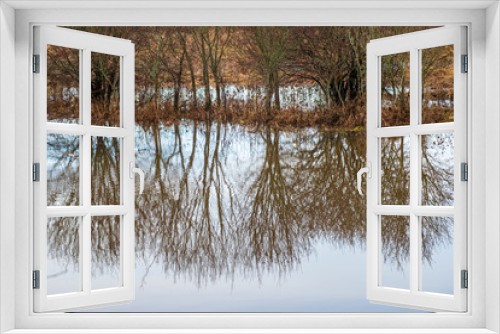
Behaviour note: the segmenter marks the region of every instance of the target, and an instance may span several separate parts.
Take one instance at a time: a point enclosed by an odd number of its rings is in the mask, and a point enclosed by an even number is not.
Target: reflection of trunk
[[[118,274],[120,270],[120,216],[93,216],[91,223],[91,239],[92,275],[108,275],[111,273]]]
[[[82,200],[79,195],[80,191],[80,156],[79,152],[80,140],[77,136],[57,134],[47,134],[47,206],[77,206],[82,204]]]
[[[281,263],[280,270],[280,275],[292,269],[296,263],[292,262],[287,263],[287,259],[295,258],[298,263],[301,256],[297,254],[297,250],[306,254],[310,252],[310,239],[297,237],[301,230],[301,221],[298,217],[297,207],[292,205],[292,193],[285,176],[280,158],[280,134],[267,128],[263,138],[266,144],[264,160],[256,179],[250,187],[253,196],[248,218],[245,222],[244,228],[249,230],[241,233],[249,235],[250,241],[248,245],[252,263],[266,262],[270,266],[274,263]]]
[[[209,124],[205,130],[205,141],[204,152],[203,175],[203,199],[204,203],[203,208],[203,216],[202,220],[210,223],[210,215],[209,208],[210,200],[209,202],[210,194],[210,177],[211,179],[210,170],[210,160],[209,162],[210,154],[210,127]]]
[[[382,204],[405,205],[409,205],[409,148],[405,142],[404,137],[396,138],[384,138],[381,144],[381,156],[382,178],[381,182]]]
[[[120,205],[120,152],[119,139],[117,138],[101,137],[94,137],[92,144],[92,205]]]
[[[422,172],[421,176],[422,192],[422,205],[445,206],[454,206],[454,166],[453,159],[446,158],[453,155],[454,147],[454,138],[453,134],[436,134],[432,135],[422,136],[421,150]],[[433,145],[439,149],[432,149],[430,154],[428,151]]]
[[[398,177],[396,180],[397,184],[401,184],[401,185],[400,189],[404,189],[409,189],[408,184],[405,182],[407,181],[406,177],[405,162],[404,141],[404,137],[401,137],[400,141],[399,154],[399,161],[398,165],[400,169],[399,170]],[[397,197],[402,200],[404,197],[406,202],[408,196],[409,198],[409,191],[407,191],[408,195],[403,191],[400,196]],[[405,205],[401,202],[400,202],[396,204]]]
[[[162,162],[163,152],[161,138],[161,133],[156,125],[152,129],[152,135],[154,138],[155,148],[154,152],[155,152],[154,166],[155,170],[153,177],[156,180],[161,180],[162,176]],[[165,198],[165,186],[163,182],[158,182],[160,193],[161,198]]]

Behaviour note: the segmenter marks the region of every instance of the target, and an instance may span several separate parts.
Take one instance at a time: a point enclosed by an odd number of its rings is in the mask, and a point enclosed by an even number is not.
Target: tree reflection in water
[[[142,126],[137,129],[137,164],[146,171],[146,195],[137,197],[137,215],[136,219],[137,249],[139,259],[152,262],[161,261],[165,271],[177,278],[188,276],[200,286],[223,276],[232,278],[236,274],[260,279],[263,273],[272,272],[282,276],[299,266],[302,259],[313,252],[315,240],[323,239],[342,247],[346,245],[362,247],[364,243],[365,225],[364,200],[352,190],[355,173],[364,163],[365,138],[363,134],[343,134],[310,130],[299,132],[282,132],[266,127],[248,132],[242,127],[218,123],[210,124],[191,122],[170,127]]]
[[[366,133],[326,131],[311,128],[298,131],[282,131],[269,127],[250,129],[231,124],[186,122],[174,125],[144,124],[136,126],[136,163],[146,174],[144,195],[136,196],[136,257],[146,268],[140,284],[145,286],[149,268],[161,262],[165,276],[175,280],[186,279],[200,287],[220,279],[234,280],[236,276],[260,281],[264,274],[271,273],[282,279],[300,266],[301,262],[314,252],[315,246],[320,240],[342,249],[364,249],[366,233],[366,201],[356,190],[356,172],[365,165]],[[110,138],[92,146],[92,204],[116,204],[119,185],[119,146]],[[442,204],[452,198],[453,189],[448,182],[450,169],[443,165],[453,148],[452,140],[433,147],[431,160],[426,155],[429,150],[422,149],[426,163],[422,183],[426,185],[426,198],[438,199]],[[393,227],[384,229],[382,259],[398,268],[409,258],[409,248],[406,228]],[[433,220],[425,224],[422,232],[425,264],[432,263],[433,249],[447,246],[452,240],[452,221]],[[392,159],[384,167],[383,173],[405,180],[407,147],[396,142],[383,146],[383,152]],[[107,224],[97,224],[92,230],[92,240],[101,243],[96,249],[118,247],[119,231],[107,228]],[[407,182],[393,182],[388,178],[382,178],[382,188],[391,190],[399,204],[407,200]],[[57,248],[58,259],[70,263],[76,261],[73,252],[62,259],[58,242],[77,242],[78,238],[49,238],[49,258]],[[120,257],[102,256],[97,251],[92,258],[100,272],[107,267],[115,271]],[[68,168],[58,181],[69,183],[78,178],[78,169]],[[58,205],[78,205],[78,198],[68,191],[67,198],[57,197]],[[50,164],[63,164],[64,155],[50,155]],[[50,224],[48,235],[59,235],[58,224]],[[78,245],[67,245],[64,249],[73,250]],[[110,250],[105,254],[115,254],[119,250]],[[73,150],[69,141],[66,150]]]

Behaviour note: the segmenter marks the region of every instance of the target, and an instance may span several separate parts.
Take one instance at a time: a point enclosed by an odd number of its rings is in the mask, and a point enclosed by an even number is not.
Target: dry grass
[[[339,106],[332,108],[318,108],[311,110],[305,110],[299,107],[284,108],[280,110],[266,108],[263,104],[253,103],[244,104],[238,101],[228,101],[220,107],[215,106],[206,111],[203,107],[193,108],[183,105],[176,111],[170,102],[160,103],[157,108],[154,103],[145,103],[136,105],[135,118],[137,122],[161,122],[167,124],[177,123],[185,119],[200,121],[217,120],[249,126],[267,125],[282,128],[292,128],[315,127],[327,129],[358,130],[364,129],[366,124],[366,104],[364,100],[346,102],[344,106]],[[102,101],[92,102],[92,125],[116,126],[120,124],[118,103],[106,103]],[[70,103],[65,101],[49,102],[48,107],[48,119],[78,119],[79,115],[78,99]],[[383,126],[393,126],[409,124],[409,111],[396,107],[382,109]],[[423,123],[453,122],[453,108],[436,107],[423,109]]]

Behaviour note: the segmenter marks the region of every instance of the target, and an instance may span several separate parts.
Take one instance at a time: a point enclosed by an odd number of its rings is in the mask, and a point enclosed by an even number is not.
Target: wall
[[[14,111],[15,45],[15,11],[9,6],[4,3],[0,3],[0,122],[0,274],[0,334],[14,327],[14,288],[15,284],[14,275],[14,241],[15,211],[14,194],[15,184],[14,172],[15,158],[13,140],[15,134],[14,129],[15,115]]]
[[[484,298],[485,234],[485,221],[490,225],[498,224],[500,213],[498,200],[500,196],[499,183],[492,183],[488,178],[488,189],[498,192],[496,199],[490,200],[497,212],[497,216],[485,218],[485,118],[485,70],[484,37],[485,21],[484,10],[362,10],[360,11],[316,9],[307,10],[206,10],[195,9],[157,10],[20,10],[16,11],[16,145],[18,149],[16,153],[16,256],[18,260],[16,267],[16,325],[20,328],[82,328],[86,327],[101,328],[135,328],[140,324],[146,324],[151,328],[164,328],[167,324],[171,328],[238,328],[242,327],[281,328],[289,327],[304,328],[356,328],[383,327],[402,328],[411,321],[416,327],[434,328],[448,326],[456,328],[470,327],[483,328],[484,322],[485,302]],[[480,283],[475,289],[469,289],[473,314],[461,316],[430,317],[424,321],[416,321],[417,317],[405,315],[396,317],[392,315],[344,315],[278,314],[270,316],[262,315],[225,315],[221,314],[197,315],[174,314],[158,316],[136,315],[118,315],[111,321],[106,317],[98,317],[91,314],[74,317],[63,316],[56,314],[40,317],[29,317],[32,291],[26,288],[30,281],[31,265],[26,259],[32,256],[31,241],[30,189],[31,151],[30,144],[31,122],[31,108],[28,97],[31,87],[29,68],[31,52],[30,47],[30,26],[32,22],[49,24],[106,23],[117,25],[130,24],[167,25],[212,24],[240,25],[275,22],[279,24],[349,24],[360,22],[364,25],[381,23],[405,24],[409,22],[444,23],[472,23],[472,58],[474,99],[471,103],[473,114],[469,128],[474,139],[473,146],[474,155],[469,159],[472,168],[469,175],[474,182],[470,197],[473,207],[469,216],[475,228],[469,240],[474,240],[470,262],[471,280]],[[499,73],[488,69],[488,75],[493,86],[489,86],[490,94],[498,99]],[[498,251],[490,258],[495,265],[491,268],[492,274],[498,271]],[[489,122],[490,133],[498,132],[499,122]],[[490,322],[493,329],[497,322],[494,317],[499,308],[491,310]],[[493,233],[488,246],[493,249],[499,246],[493,244],[494,239],[498,241],[498,234]],[[490,303],[498,306],[498,295],[491,294]],[[498,163],[488,158],[493,171],[498,171]],[[499,62],[498,53],[488,57],[490,62]],[[499,283],[498,276],[488,280],[490,285]],[[490,44],[498,43],[498,30]],[[498,151],[500,141],[499,137],[494,144]],[[492,225],[492,232],[498,231],[498,227]],[[493,113],[498,112],[498,108],[488,111]]]
[[[500,117],[499,112],[500,100],[498,92],[500,80],[500,19],[499,4],[497,3],[487,8],[486,19],[486,66],[488,70],[486,78],[486,120],[486,139],[485,148],[486,152],[485,173],[489,179],[485,186],[486,196],[486,267],[486,306],[486,328],[500,333],[499,315],[500,311],[500,287],[499,283],[500,273],[498,264],[500,251],[498,240],[500,233],[499,223],[500,219],[500,174],[499,170],[500,162]],[[496,261],[496,265],[490,263]]]

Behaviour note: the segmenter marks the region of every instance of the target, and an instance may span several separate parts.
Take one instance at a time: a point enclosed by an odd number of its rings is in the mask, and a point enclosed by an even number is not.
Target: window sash
[[[135,130],[134,113],[134,45],[129,41],[67,29],[43,27],[35,27],[34,52],[40,55],[40,73],[34,74],[34,161],[40,163],[40,181],[34,185],[34,247],[33,270],[40,270],[40,289],[33,289],[35,312],[67,311],[130,301],[135,296],[134,273],[135,246],[134,227],[135,210],[134,205],[134,184],[127,174],[130,162],[134,162],[134,134]],[[80,94],[80,124],[66,124],[47,122],[47,45],[55,45],[80,50],[79,90]],[[80,292],[47,295],[47,221],[48,217],[79,217]],[[47,206],[47,135],[53,133],[75,135],[80,137],[80,206]],[[91,126],[91,52],[110,54],[120,57],[120,127]],[[93,216],[109,216],[120,215],[120,287],[98,290],[93,290],[91,286],[91,225]],[[91,205],[91,142],[93,136],[100,136],[120,138],[120,205],[107,205],[101,206]]]
[[[369,300],[377,303],[432,310],[458,311],[463,312],[467,310],[467,289],[461,289],[460,270],[467,268],[467,182],[460,182],[460,164],[467,161],[466,85],[468,76],[460,73],[460,55],[467,53],[465,38],[466,34],[465,27],[456,26],[428,30],[375,40],[368,44],[367,54],[367,160],[373,167],[372,176],[367,182],[367,295]],[[421,216],[429,215],[454,217],[454,258],[453,295],[444,295],[419,291],[421,286]],[[420,124],[421,96],[421,63],[420,50],[454,44],[454,123]],[[454,133],[454,207],[442,207],[422,206],[418,204],[422,187],[421,182],[421,134]],[[410,52],[410,126],[381,127],[381,56]],[[404,290],[381,286],[381,260],[382,241],[381,218],[384,214],[407,216],[410,220],[409,232],[410,246],[410,289]],[[399,206],[393,205],[381,205],[381,137],[410,136],[410,205]]]

